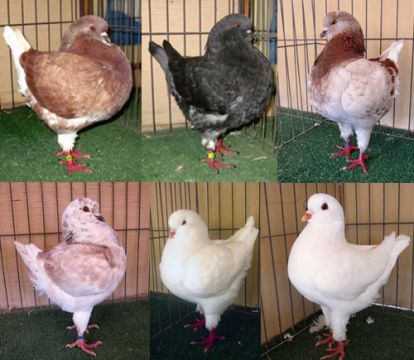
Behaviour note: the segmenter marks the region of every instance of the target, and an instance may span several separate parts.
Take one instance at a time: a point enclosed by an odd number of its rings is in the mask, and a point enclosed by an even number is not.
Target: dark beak
[[[104,33],[101,33],[101,35],[104,40],[105,41],[110,44],[111,42],[111,41],[107,33],[106,32],[102,32]]]
[[[323,30],[320,35],[321,38],[325,38],[327,31],[328,30]]]
[[[95,217],[97,218],[97,219],[102,222],[105,222],[105,220],[103,216],[101,215]]]

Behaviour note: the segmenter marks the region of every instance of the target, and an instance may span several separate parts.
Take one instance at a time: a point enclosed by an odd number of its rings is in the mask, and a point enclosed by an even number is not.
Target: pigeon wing
[[[44,254],[44,268],[51,280],[60,288],[67,293],[75,297],[95,295],[106,291],[108,286],[112,284],[112,269],[115,265],[113,262],[111,250],[107,247],[89,244],[65,244],[55,248]]]

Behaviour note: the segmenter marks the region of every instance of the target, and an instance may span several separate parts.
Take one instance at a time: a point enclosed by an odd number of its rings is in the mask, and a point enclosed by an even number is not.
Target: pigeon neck
[[[364,38],[361,28],[357,31],[350,31],[338,34],[331,39],[326,45],[324,49],[317,58],[314,63],[312,73],[313,82],[318,82],[334,68],[341,63],[352,59],[363,58],[365,51]]]
[[[345,234],[345,229],[344,222],[340,221],[334,221],[328,225],[325,223],[315,223],[311,222],[306,226],[306,230],[311,234],[311,238],[315,238],[315,241],[320,242],[328,243],[333,242],[337,243],[343,240],[346,241]],[[316,238],[314,234],[319,234]]]

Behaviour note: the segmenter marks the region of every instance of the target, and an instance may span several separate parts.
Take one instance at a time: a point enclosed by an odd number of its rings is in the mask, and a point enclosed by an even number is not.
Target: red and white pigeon
[[[345,235],[345,223],[343,210],[339,202],[332,196],[325,194],[314,194],[309,199],[306,213],[302,218],[307,224],[294,243],[289,256],[288,265],[288,277],[297,290],[307,299],[321,306],[326,325],[332,333],[326,334],[326,339],[319,341],[316,346],[329,344],[328,352],[332,352],[321,359],[329,359],[338,356],[341,360],[345,358],[345,347],[349,342],[346,336],[346,327],[351,315],[371,305],[379,295],[380,288],[386,283],[395,264],[401,252],[409,246],[410,237],[405,235],[396,236],[394,232],[389,235],[378,245],[356,245],[347,242]]]
[[[80,18],[73,23],[65,33],[58,51],[44,52],[33,49],[19,30],[14,30],[7,25],[4,29],[3,36],[11,50],[16,70],[18,87],[20,92],[26,99],[27,103],[45,123],[48,127],[57,133],[59,146],[63,149],[56,155],[64,155],[60,163],[67,166],[69,176],[74,171],[93,173],[85,164],[76,163],[76,158],[89,158],[91,157],[74,150],[75,140],[80,130],[100,121],[109,119],[121,109],[128,99],[132,88],[132,70],[128,59],[118,46],[111,44],[107,32],[108,26],[105,20],[99,17],[89,15]]]
[[[238,294],[243,281],[251,265],[251,260],[258,231],[254,226],[254,220],[252,216],[248,218],[246,224],[227,240],[210,240],[207,226],[201,217],[196,212],[189,210],[178,210],[169,216],[169,223],[170,229],[169,236],[163,251],[160,266],[161,280],[171,293],[187,301],[197,304],[197,310],[200,314],[200,318],[197,323],[185,325],[199,331],[204,325],[209,332],[208,337],[191,344],[199,344],[204,345],[204,351],[208,351],[216,341],[220,341],[225,338],[217,335],[216,330],[222,313],[231,305]]]
[[[340,156],[345,155],[349,165],[343,168],[344,170],[361,167],[363,172],[367,174],[366,161],[368,157],[365,153],[368,146],[373,127],[392,107],[393,101],[399,92],[399,77],[398,58],[403,45],[403,41],[396,41],[376,59],[364,59],[365,49],[364,38],[360,23],[351,15],[342,11],[328,13],[323,21],[324,27],[320,37],[327,39],[327,43],[315,61],[311,70],[308,82],[308,90],[311,102],[315,109],[326,118],[338,123],[344,143],[344,147],[339,147],[340,151],[332,154],[332,156]],[[359,149],[360,153],[358,158],[354,160],[349,159],[354,149]],[[355,130],[358,146],[351,146],[351,136]]]
[[[25,244],[15,241],[15,245],[28,269],[29,278],[38,292],[43,293],[55,304],[65,311],[73,313],[73,319],[74,325],[67,328],[72,329],[76,328],[78,336],[76,341],[66,346],[70,348],[78,347],[83,351],[91,355],[97,355],[91,350],[102,344],[101,340],[91,344],[85,343],[84,334],[89,328],[97,327],[96,323],[88,326],[93,307],[106,299],[116,288],[124,276],[126,267],[126,256],[117,234],[110,225],[106,224],[99,210],[99,205],[94,201],[88,198],[83,198],[72,201],[66,208],[62,217],[62,224],[64,241],[48,251],[44,251],[32,244]]]

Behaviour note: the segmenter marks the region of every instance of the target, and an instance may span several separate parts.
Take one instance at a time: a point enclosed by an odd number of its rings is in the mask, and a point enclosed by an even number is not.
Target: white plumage
[[[187,301],[197,303],[197,310],[202,314],[200,322],[189,326],[198,329],[204,325],[210,332],[209,338],[198,343],[206,345],[205,352],[212,346],[215,340],[223,339],[217,336],[215,330],[225,309],[230,306],[239,293],[240,288],[250,266],[255,241],[259,231],[254,226],[254,217],[249,217],[244,227],[240,229],[231,237],[227,240],[210,240],[208,236],[208,228],[200,216],[195,212],[188,210],[180,210],[173,213],[169,219],[170,233],[162,255],[160,266],[161,278],[166,287],[175,295]]]
[[[73,200],[65,210],[62,219],[64,241],[48,251],[44,251],[32,244],[23,244],[15,241],[16,247],[28,269],[29,278],[38,292],[46,294],[53,304],[57,304],[62,310],[73,313],[73,321],[78,333],[78,339],[67,347],[77,346],[91,355],[96,355],[91,350],[102,343],[99,341],[88,345],[83,338],[83,334],[88,328],[88,323],[93,307],[107,298],[116,288],[124,276],[126,263],[126,254],[119,242],[118,235],[108,224],[104,223],[97,203],[88,198]],[[89,328],[98,326],[90,325]]]
[[[290,253],[288,264],[288,274],[291,281],[297,290],[309,300],[321,306],[325,319],[325,324],[332,330],[332,335],[326,340],[318,343],[320,344],[337,342],[338,347],[334,353],[341,359],[345,357],[344,347],[347,343],[346,338],[346,326],[351,315],[369,306],[376,298],[380,289],[387,281],[400,253],[409,246],[410,238],[405,235],[395,236],[395,232],[389,235],[378,245],[357,245],[348,243],[345,237],[345,225],[343,209],[335,198],[326,194],[315,194],[308,199],[308,209],[302,220],[308,220],[308,223],[294,243]]]

